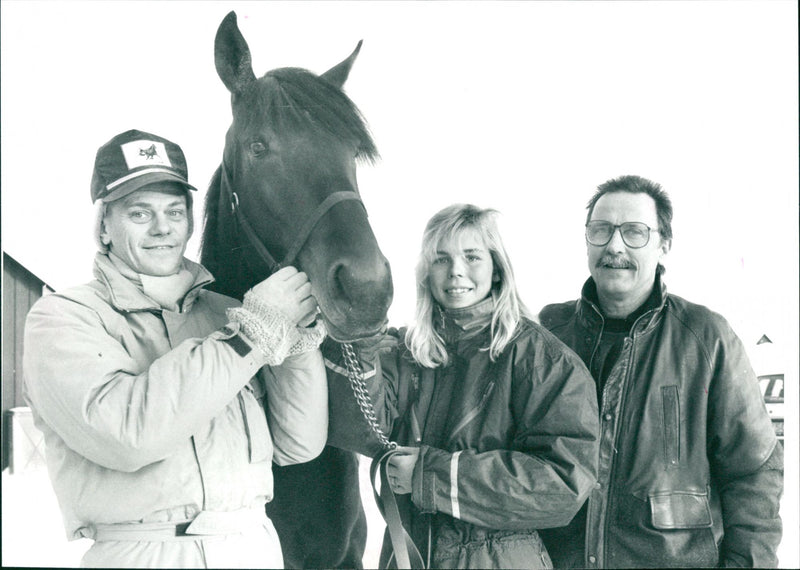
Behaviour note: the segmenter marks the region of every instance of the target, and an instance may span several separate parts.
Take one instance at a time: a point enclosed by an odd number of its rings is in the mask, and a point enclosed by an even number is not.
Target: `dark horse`
[[[362,116],[342,89],[361,45],[345,60],[319,76],[299,68],[277,68],[257,79],[253,73],[249,48],[237,25],[233,11],[221,23],[215,39],[215,65],[220,78],[231,93],[233,122],[227,133],[222,163],[212,179],[207,196],[200,261],[216,276],[216,291],[241,299],[245,292],[281,265],[292,265],[307,273],[331,338],[348,341],[373,334],[384,326],[393,291],[389,264],[379,249],[357,189],[356,159],[376,160],[377,151]],[[309,463],[286,467],[275,467],[275,498],[266,508],[279,534],[287,567],[361,568],[366,538],[366,521],[359,494],[357,456],[328,446],[319,458]]]

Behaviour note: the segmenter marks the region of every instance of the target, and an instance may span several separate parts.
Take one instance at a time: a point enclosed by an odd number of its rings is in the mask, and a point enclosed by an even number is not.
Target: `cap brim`
[[[167,171],[153,172],[147,173],[127,181],[116,188],[107,195],[100,199],[106,203],[115,201],[124,197],[131,193],[149,185],[160,182],[175,182],[187,189],[196,191],[197,189],[180,176]]]

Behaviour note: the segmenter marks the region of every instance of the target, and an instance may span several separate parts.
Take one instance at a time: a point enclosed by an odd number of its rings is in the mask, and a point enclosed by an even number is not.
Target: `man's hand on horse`
[[[292,322],[300,326],[305,326],[312,323],[316,317],[318,307],[316,300],[313,296],[311,284],[306,274],[291,266],[287,266],[274,273],[269,277],[252,288],[251,293],[267,304],[273,306]]]

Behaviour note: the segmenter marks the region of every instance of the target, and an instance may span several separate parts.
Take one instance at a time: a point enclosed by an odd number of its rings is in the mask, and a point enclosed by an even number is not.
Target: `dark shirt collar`
[[[602,316],[605,324],[604,330],[610,332],[628,332],[639,317],[649,311],[660,308],[663,303],[663,289],[661,280],[661,276],[657,273],[655,279],[653,288],[650,294],[643,304],[624,319],[614,318],[609,317],[604,313],[600,304],[597,292],[596,284],[590,276],[583,288],[582,294],[585,300],[595,306]]]

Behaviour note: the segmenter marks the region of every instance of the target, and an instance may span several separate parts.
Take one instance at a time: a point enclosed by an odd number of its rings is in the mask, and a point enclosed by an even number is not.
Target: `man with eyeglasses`
[[[543,324],[580,355],[596,380],[601,419],[601,434],[598,481],[586,504],[567,527],[540,531],[555,567],[612,568],[735,566],[774,567],[782,532],[779,504],[783,486],[783,447],[778,443],[742,343],[722,316],[665,291],[662,260],[670,251],[672,241],[672,204],[666,192],[656,183],[637,176],[623,176],[601,184],[589,202],[585,236],[591,277],[583,285],[581,300],[545,306],[539,317]]]

